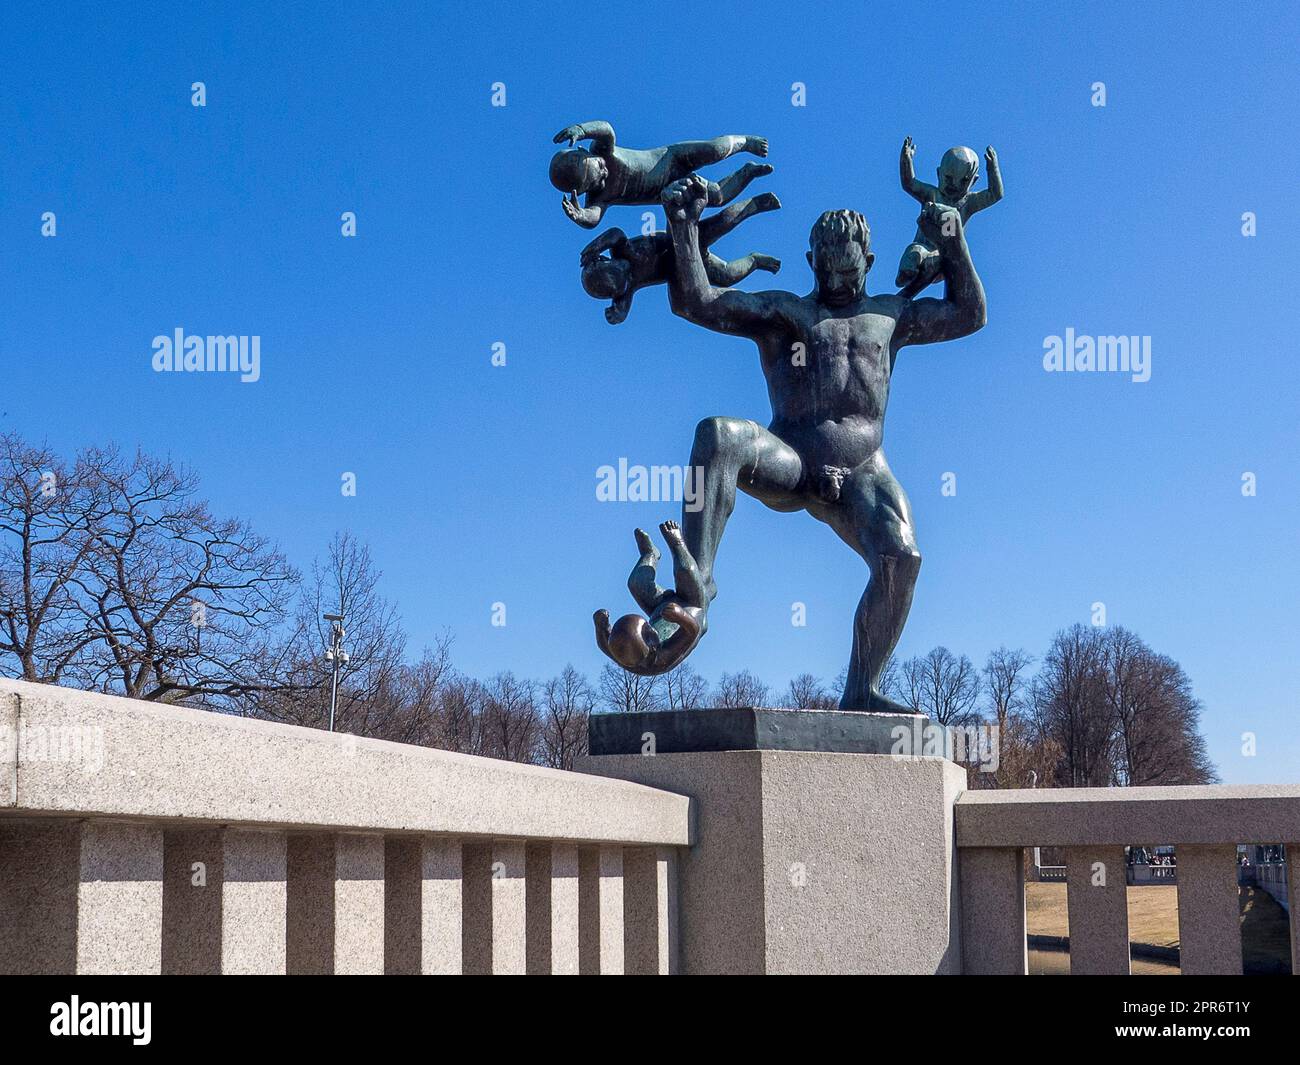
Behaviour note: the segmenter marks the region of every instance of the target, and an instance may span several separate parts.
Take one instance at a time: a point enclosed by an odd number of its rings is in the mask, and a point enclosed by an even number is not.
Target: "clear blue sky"
[[[545,175],[554,131],[571,122],[607,118],[630,147],[735,132],[768,136],[782,211],[750,221],[718,250],[770,252],[786,262],[777,285],[807,291],[806,232],[822,209],[852,206],[868,215],[879,260],[868,287],[887,291],[918,211],[897,185],[897,149],[910,133],[924,179],[951,144],[998,147],[1008,198],[970,224],[970,244],[989,296],[989,326],[967,340],[903,352],[895,376],[885,449],[912,502],[925,561],[901,655],[944,644],[977,660],[1002,642],[1041,654],[1055,629],[1088,619],[1092,602],[1185,665],[1205,706],[1210,750],[1227,782],[1300,780],[1300,700],[1296,699],[1298,491],[1295,234],[1299,168],[1295,7],[1101,4],[1050,15],[1041,4],[972,5],[965,15],[909,3],[821,5],[762,3],[681,7],[681,24],[629,4],[569,5],[554,12],[476,5],[241,5],[8,5],[0,80],[0,366],[0,425],[65,449],[108,440],[170,454],[197,469],[216,510],[245,516],[304,565],[342,528],[369,542],[416,647],[450,626],[462,669],[547,676],[570,661],[593,675],[602,661],[590,638],[591,609],[626,610],[633,529],[676,515],[672,506],[595,501],[595,469],[606,462],[686,463],[694,424],[706,415],[769,416],[754,347],[671,317],[662,289],[641,293],[628,322],[614,329],[578,285],[578,251],[590,236],[566,220]],[[842,668],[865,567],[824,525],[741,498],[722,549],[711,631],[691,661],[707,677],[749,666],[777,689],[804,669],[830,679]],[[150,339],[175,329],[262,336],[262,381],[153,373]],[[1043,372],[1043,338],[1065,332],[1152,336],[1152,380]],[[622,208],[606,221],[634,229],[641,209]],[[357,211],[359,236],[343,239],[338,216]],[[43,211],[57,213],[58,237],[39,236]],[[1244,730],[1258,734],[1258,756],[1240,757]],[[1258,213],[1258,236],[1241,236],[1242,212]],[[790,626],[793,601],[807,603],[807,627]],[[358,474],[356,498],[340,495],[342,472]],[[507,626],[490,626],[492,602],[507,603]],[[190,83],[202,80],[208,106],[190,106]],[[1258,475],[1258,496],[1241,496],[1242,472]],[[807,83],[807,107],[790,106],[794,81]],[[1092,82],[1106,83],[1107,107],[1090,105]],[[507,344],[507,367],[490,366],[495,341]],[[507,107],[489,105],[496,81],[507,85]],[[958,474],[955,498],[939,491],[946,471]]]

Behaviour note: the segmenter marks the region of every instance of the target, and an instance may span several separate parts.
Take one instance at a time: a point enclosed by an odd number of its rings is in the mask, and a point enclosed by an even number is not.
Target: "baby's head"
[[[954,147],[945,152],[937,170],[940,190],[946,198],[953,200],[966,195],[977,178],[979,166],[979,159],[975,152],[967,147]]]
[[[645,618],[636,614],[629,614],[618,619],[612,626],[608,640],[609,651],[612,658],[625,668],[633,671],[653,665],[653,658],[658,652],[659,638]]]
[[[628,292],[631,272],[629,264],[623,261],[599,257],[587,263],[582,267],[581,278],[584,289],[589,295],[598,300],[616,300],[622,298]]]
[[[549,169],[550,179],[555,188],[565,193],[583,193],[601,188],[608,173],[605,160],[582,148],[574,147],[557,152],[552,158]]]

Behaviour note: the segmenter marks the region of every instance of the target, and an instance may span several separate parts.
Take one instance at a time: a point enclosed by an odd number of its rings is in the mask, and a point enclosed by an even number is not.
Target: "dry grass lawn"
[[[1254,974],[1290,972],[1289,924],[1285,911],[1264,891],[1247,887],[1240,895],[1244,971]],[[1177,887],[1170,885],[1128,886],[1127,894],[1131,943],[1167,948],[1178,948]],[[1026,883],[1026,929],[1030,935],[1069,936],[1065,883]],[[1033,971],[1051,974],[1068,971],[1065,952],[1035,951]],[[1148,972],[1177,972],[1177,966],[1146,961],[1140,968]],[[1135,960],[1134,973],[1140,970]]]
[[[1178,947],[1177,887],[1170,885],[1129,886],[1127,893],[1130,942],[1162,947]],[[1065,883],[1026,883],[1026,928],[1031,935],[1069,936]]]

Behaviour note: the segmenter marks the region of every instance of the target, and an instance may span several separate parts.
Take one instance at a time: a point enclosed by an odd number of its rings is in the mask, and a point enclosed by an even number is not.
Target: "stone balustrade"
[[[676,855],[690,843],[688,798],[634,783],[40,685],[0,679],[0,973],[669,973],[677,968]]]
[[[965,973],[1025,973],[1026,953],[1023,850],[1035,846],[1065,847],[1071,973],[1129,973],[1129,954],[1125,845],[1174,844],[1176,849],[1180,963],[1183,974],[1241,974],[1242,968],[1238,897],[1237,844],[1288,842],[1288,855],[1300,854],[1300,785],[995,790],[965,792],[954,805],[959,863],[962,950]],[[1300,924],[1291,905],[1292,972],[1300,972]],[[1288,898],[1293,902],[1300,892],[1296,860],[1289,864]]]
[[[907,972],[1025,973],[1025,849],[1039,846],[1064,850],[1072,973],[1129,972],[1125,845],[1175,844],[1182,971],[1186,973],[1240,973],[1237,844],[1291,842],[1289,855],[1300,854],[1300,786],[964,791],[963,771],[943,759],[778,750],[592,757],[575,773],[0,679],[0,973],[444,973]],[[1259,872],[1273,894],[1295,902],[1299,861]],[[899,869],[910,868],[909,905],[899,910]],[[1300,971],[1300,918],[1292,918],[1293,969]]]

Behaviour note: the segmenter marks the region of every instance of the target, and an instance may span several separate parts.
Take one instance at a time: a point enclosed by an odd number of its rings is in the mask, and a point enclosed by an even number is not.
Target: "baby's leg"
[[[681,531],[676,521],[667,521],[661,524],[660,529],[673,557],[675,590],[677,596],[690,607],[701,608],[707,606],[707,593],[700,573],[695,560],[686,545]]]
[[[895,284],[901,287],[917,279],[920,274],[923,262],[930,256],[939,254],[934,250],[921,243],[912,243],[905,250],[900,262]]]
[[[900,287],[899,295],[909,299],[919,294],[939,277],[942,265],[942,256],[937,250],[923,246],[918,246],[921,250],[914,263],[906,263],[900,265],[900,271],[896,282]],[[909,267],[905,273],[904,265]]]
[[[931,249],[919,264],[917,280],[923,288],[937,280],[941,274],[942,266],[942,256],[939,251]]]
[[[729,203],[754,179],[771,173],[773,169],[770,164],[748,163],[719,183],[709,183],[709,204],[716,206]]]
[[[636,529],[635,536],[641,554],[628,579],[628,588],[635,601],[648,614],[652,612],[666,593],[656,582],[656,567],[660,557],[659,551],[644,531]]]
[[[741,151],[763,157],[768,154],[768,142],[763,138],[751,136],[727,135],[709,140],[680,142],[669,147],[668,152],[673,157],[674,169],[683,168],[680,176],[702,167],[717,163]]]
[[[774,193],[763,193],[757,196],[731,204],[699,221],[700,249],[708,248],[715,241],[728,233],[743,221],[756,214],[779,209],[781,205]]]
[[[770,256],[759,253],[753,253],[728,262],[709,252],[705,263],[706,273],[711,283],[719,287],[730,287],[747,277],[756,269],[764,270],[771,273],[777,273],[780,267],[780,261]]]

